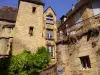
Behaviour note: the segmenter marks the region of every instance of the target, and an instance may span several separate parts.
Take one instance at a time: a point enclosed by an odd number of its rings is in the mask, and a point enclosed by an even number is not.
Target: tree
[[[32,73],[33,72],[37,72],[38,73],[44,68],[47,66],[50,60],[50,54],[48,50],[44,47],[39,47],[41,48],[38,48],[37,52],[35,54],[31,54],[30,52],[25,50],[25,51],[22,52],[22,53],[15,56],[13,56],[12,55],[11,60],[10,63],[11,61],[8,71],[9,71],[9,75],[28,75]]]

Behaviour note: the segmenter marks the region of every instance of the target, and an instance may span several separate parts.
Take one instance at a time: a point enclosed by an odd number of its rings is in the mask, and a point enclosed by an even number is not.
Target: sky
[[[44,10],[49,6],[51,6],[54,10],[57,16],[58,21],[59,20],[61,16],[66,14],[72,7],[72,3],[73,4],[75,5],[77,2],[77,0],[43,0],[43,1],[45,4]],[[0,7],[5,6],[19,7],[18,6],[18,0],[0,0]]]

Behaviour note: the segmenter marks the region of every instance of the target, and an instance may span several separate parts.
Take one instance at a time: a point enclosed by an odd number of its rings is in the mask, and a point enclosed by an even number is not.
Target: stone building
[[[16,19],[18,10],[15,8],[10,7],[6,6],[5,6],[1,8],[0,9],[0,58],[5,57],[7,57],[12,49],[12,38],[13,40],[12,32],[15,26]]]
[[[11,7],[5,6],[0,9],[0,50],[0,56],[1,58],[5,56],[9,56],[9,55],[11,51],[13,55],[15,55],[20,53],[24,50],[28,50],[32,52],[32,53],[36,52],[36,51],[39,47],[43,46],[48,48],[50,52],[52,61],[51,64],[55,64],[56,62],[56,46],[57,36],[56,31],[57,33],[56,20],[56,15],[54,11],[51,7],[49,7],[44,11],[43,12],[43,8],[45,4],[40,0],[19,0],[18,9],[17,8],[13,8]]]
[[[61,24],[58,28],[58,34],[57,51],[57,67],[58,75],[100,75],[100,0],[78,0],[78,2],[75,6],[73,5],[71,10],[68,13],[61,17]]]
[[[56,20],[57,22],[56,18],[56,14],[54,10],[53,10],[51,6],[49,6],[44,12],[44,25],[45,23],[44,28],[44,33],[46,33],[45,37],[46,39],[46,43],[47,47],[50,51],[52,60],[52,63],[57,61],[55,60],[56,58],[56,48],[57,34],[57,27]]]

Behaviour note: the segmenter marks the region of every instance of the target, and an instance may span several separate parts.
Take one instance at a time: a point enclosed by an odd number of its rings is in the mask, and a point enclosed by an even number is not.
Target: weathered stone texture
[[[95,37],[91,37],[89,38],[91,39],[87,40],[88,37],[87,36],[88,34],[81,37],[81,38],[78,36],[77,38],[79,37],[81,39],[76,39],[77,40],[76,43],[72,44],[68,44],[66,41],[66,43],[62,41],[63,42],[59,42],[61,43],[57,45],[57,50],[58,48],[57,54],[57,58],[58,70],[59,68],[59,64],[61,69],[62,67],[64,68],[63,71],[64,71],[62,75],[66,75],[64,74],[69,75],[100,75],[100,66],[99,68],[100,62],[100,53],[99,55],[100,51],[99,49],[100,45],[100,33],[99,31],[99,36],[94,38]],[[87,4],[77,11],[76,13],[80,13],[83,21],[78,24],[80,25],[84,24],[83,25],[82,27],[78,29],[78,28],[77,24],[75,24],[73,24],[72,28],[73,28],[73,32],[74,30],[76,31],[76,35],[79,35],[80,35],[92,28],[96,28],[94,27],[100,28],[96,25],[100,24],[100,17],[98,18],[95,17],[92,6],[92,2],[91,2]],[[91,65],[91,68],[85,69],[83,67],[81,62],[80,57],[84,57],[82,56],[89,56]],[[66,30],[66,29],[63,25],[63,28],[58,28],[60,29],[59,30],[61,29],[63,31],[64,29]],[[74,19],[76,15],[75,13],[74,15],[72,15]],[[71,21],[70,22],[72,21],[73,22],[73,20],[69,18],[67,19]],[[77,30],[74,29],[75,27],[75,25],[77,26]],[[66,39],[66,37],[68,36],[64,35]],[[70,29],[71,29],[70,25],[69,28]],[[66,21],[66,24],[65,25],[68,23]],[[72,35],[73,37],[75,36],[73,35]]]
[[[15,28],[14,33],[14,37],[13,50],[13,54],[17,54],[24,50],[28,50],[32,52],[32,53],[36,51],[38,47],[45,46],[45,40],[43,36],[42,38],[43,30],[43,7],[44,6],[35,4],[22,1],[20,1],[19,11],[18,14]],[[33,36],[30,36],[29,33],[29,27],[32,26],[34,27],[33,32]],[[32,7],[36,7],[36,12],[34,13],[32,13]]]
[[[14,32],[11,30],[13,30],[15,23],[8,22],[4,21],[0,21],[0,55],[9,55],[10,49],[11,51],[10,45],[12,44],[9,44],[13,41],[11,40],[13,36],[12,34]],[[12,29],[10,28],[11,26],[12,28]]]
[[[12,37],[14,35],[12,35],[15,24],[15,23],[8,22],[4,21],[0,21],[0,37]],[[11,30],[11,28],[12,28],[12,29]]]
[[[46,47],[47,45],[47,43],[51,43],[51,45],[54,45],[54,57],[51,62],[50,64],[55,64],[56,62],[56,44],[55,42],[57,41],[57,37],[56,35],[57,31],[56,16],[56,15],[52,8],[49,7],[46,11],[47,12],[43,13],[43,7],[44,3],[39,2],[35,1],[36,2],[32,1],[34,2],[23,0],[18,0],[20,1],[19,3],[19,7],[18,9],[6,6],[5,6],[1,8],[0,9],[0,50],[1,48],[0,53],[0,55],[4,55],[9,54],[10,51],[12,51],[12,54],[15,55],[20,53],[24,50],[28,50],[32,52],[32,53],[36,52],[37,48],[42,46]],[[48,28],[53,29],[54,33],[54,40],[52,41],[46,40],[46,28]],[[50,12],[53,16],[54,20],[54,25],[46,24],[46,14],[47,16]],[[33,36],[30,36],[29,32],[30,28],[30,26],[33,27]],[[35,12],[32,11],[34,11],[33,7],[37,7],[36,8]],[[17,16],[17,20],[16,18]]]
[[[53,54],[54,52],[54,57],[51,62],[50,64],[55,64],[56,62],[56,48],[57,34],[57,28],[56,19],[56,15],[52,8],[50,7],[49,6],[45,12],[44,10],[44,36],[46,39],[46,29],[52,29],[54,33],[54,40],[46,40],[46,45],[50,45],[49,44],[54,46],[54,51]],[[54,21],[53,25],[49,24],[46,24],[46,16],[49,15],[50,13],[53,17],[53,21]]]
[[[58,45],[60,55],[59,53],[58,56],[59,54],[58,59],[58,64],[62,64],[62,67],[64,63],[65,73],[65,74],[70,75],[81,75],[79,74],[84,75],[96,75],[97,74],[96,69],[97,68],[99,67],[96,65],[100,65],[100,61],[98,58],[100,58],[100,57],[95,56],[97,55],[96,52],[97,52],[99,48],[100,40],[99,38],[100,36],[96,37],[98,38],[91,38],[90,41],[85,40],[88,38],[85,36],[83,38],[82,36],[82,40],[81,38],[76,44],[70,46],[68,45]],[[80,58],[78,57],[86,56],[89,55],[91,63],[91,68],[87,69],[86,70],[82,68],[82,63],[81,65]],[[92,48],[92,41],[93,43],[96,39],[96,47],[94,48]],[[97,62],[96,57],[98,60]],[[98,61],[99,63],[97,63]],[[99,74],[99,71],[98,72]]]

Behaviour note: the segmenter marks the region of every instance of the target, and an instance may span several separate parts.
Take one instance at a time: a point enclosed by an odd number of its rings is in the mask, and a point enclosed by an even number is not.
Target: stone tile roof
[[[4,7],[0,8],[0,20],[3,20],[15,22],[17,17],[18,9],[16,8],[11,7],[7,6],[2,6]]]
[[[56,17],[56,13],[50,5],[44,12],[45,13],[50,7],[53,12],[54,12],[54,13]]]
[[[81,6],[82,7],[91,1],[93,0],[80,0],[80,2],[78,2],[75,6],[74,10],[71,9],[66,15],[66,17],[70,17],[71,16],[79,10],[80,10]]]
[[[21,1],[25,1],[34,3],[39,4],[45,5],[44,4],[42,0],[18,0]]]
[[[43,3],[42,0],[30,0],[32,1],[39,2],[39,3]]]
[[[94,0],[80,0],[74,7],[74,9],[69,10],[67,14],[65,14],[65,15],[67,19],[63,24],[58,27],[61,28],[62,27],[63,29],[64,25],[66,25],[68,18],[69,18],[82,8],[82,7],[92,1]],[[61,19],[63,17],[62,15]]]

